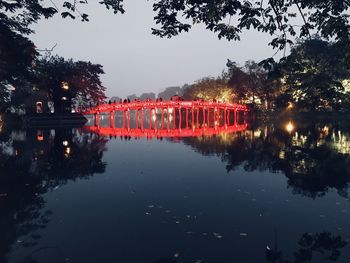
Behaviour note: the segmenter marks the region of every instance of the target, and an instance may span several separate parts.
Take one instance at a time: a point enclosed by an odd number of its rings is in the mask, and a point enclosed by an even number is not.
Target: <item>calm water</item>
[[[323,123],[309,124],[297,123],[287,131],[284,123],[257,126],[249,125],[244,131],[206,136],[178,138],[136,138],[125,135],[114,137],[104,136],[79,129],[69,129],[12,131],[1,129],[0,141],[0,262],[118,262],[122,263],[219,262],[350,262],[350,208],[349,193],[350,171],[350,125]]]

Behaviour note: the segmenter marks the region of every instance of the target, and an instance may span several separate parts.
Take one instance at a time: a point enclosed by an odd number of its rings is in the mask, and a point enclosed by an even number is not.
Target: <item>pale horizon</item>
[[[125,97],[132,94],[140,95],[145,92],[153,92],[157,94],[167,87],[194,83],[198,79],[209,76],[215,77],[220,75],[226,68],[227,58],[241,64],[250,59],[258,61],[271,56],[276,52],[267,43],[272,39],[269,35],[253,31],[244,31],[240,41],[228,41],[223,39],[219,40],[216,35],[200,25],[196,25],[189,33],[184,33],[169,39],[163,39],[151,34],[151,27],[155,26],[153,19],[153,13],[151,3],[146,1],[137,3],[126,3],[126,14],[114,14],[102,6],[95,3],[88,4],[86,12],[90,15],[90,22],[83,22],[79,20],[63,19],[58,15],[52,19],[43,19],[33,26],[35,33],[30,36],[38,49],[51,49],[56,43],[53,53],[70,59],[89,61],[103,65],[105,74],[101,76],[103,84],[107,88],[106,95],[110,97],[114,96]]]

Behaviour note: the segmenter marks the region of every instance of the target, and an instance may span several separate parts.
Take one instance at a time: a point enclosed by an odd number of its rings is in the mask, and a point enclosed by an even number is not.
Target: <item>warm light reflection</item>
[[[288,133],[292,133],[295,129],[295,127],[291,121],[290,121],[286,124],[285,128]]]
[[[62,82],[62,89],[67,90],[69,90],[69,87],[68,82]]]
[[[292,102],[288,102],[287,109],[289,110],[293,108],[294,108],[294,104]]]
[[[42,131],[40,130],[38,130],[37,133],[37,141],[43,141],[44,140],[44,136]]]
[[[65,140],[62,142],[63,146],[68,146],[68,142],[69,141]]]
[[[150,129],[152,128],[145,129],[138,129],[116,128],[106,127],[88,126],[84,126],[83,129],[88,132],[92,132],[104,136],[129,136],[137,138],[142,137],[196,137],[216,135],[229,134],[246,130],[248,125],[246,124],[237,125],[209,127],[197,127],[193,126],[188,128],[183,128],[165,129]]]

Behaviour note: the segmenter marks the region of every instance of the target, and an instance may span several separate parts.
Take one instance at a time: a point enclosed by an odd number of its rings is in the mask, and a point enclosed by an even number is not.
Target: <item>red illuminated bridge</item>
[[[246,114],[249,110],[245,105],[215,102],[193,101],[157,101],[155,102],[141,102],[119,103],[105,104],[83,111],[83,114],[90,116],[89,124],[85,128],[86,130],[107,136],[157,137],[180,137],[209,135],[239,131],[246,129]],[[108,118],[108,123],[104,122]]]

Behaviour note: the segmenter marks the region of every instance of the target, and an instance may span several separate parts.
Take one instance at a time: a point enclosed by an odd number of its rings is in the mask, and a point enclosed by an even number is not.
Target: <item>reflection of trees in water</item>
[[[266,171],[277,172],[282,171],[288,179],[288,186],[293,189],[293,193],[300,194],[314,198],[319,196],[323,196],[330,188],[335,188],[340,196],[347,197],[350,179],[350,159],[349,140],[346,134],[342,133],[339,128],[329,125],[317,125],[302,127],[295,134],[289,134],[280,127],[274,125],[252,129],[231,135],[228,139],[224,140],[220,136],[204,138],[185,138],[184,143],[192,146],[198,152],[204,155],[218,155],[226,165],[227,172],[232,171],[242,166],[246,171]]]
[[[8,253],[12,250],[14,251],[20,246],[28,247],[37,245],[36,240],[40,238],[37,230],[45,228],[52,212],[45,209],[44,194],[55,187],[65,184],[69,180],[75,180],[79,178],[86,178],[96,173],[103,173],[106,165],[102,160],[103,154],[107,140],[94,135],[81,134],[77,131],[64,130],[56,130],[54,135],[49,131],[45,131],[37,137],[37,131],[27,131],[25,141],[17,140],[8,135],[2,135],[3,143],[0,148],[0,204],[1,208],[0,221],[0,262],[6,262]]]
[[[303,234],[298,243],[298,248],[293,254],[294,259],[292,260],[286,259],[283,255],[282,251],[278,250],[276,244],[274,249],[268,247],[266,250],[266,259],[268,262],[279,263],[290,263],[292,262],[297,263],[312,262],[313,258],[317,257],[318,262],[333,261],[337,261],[341,254],[340,250],[346,247],[347,242],[343,240],[341,236],[334,236],[328,232],[322,232],[313,234],[307,233]]]

